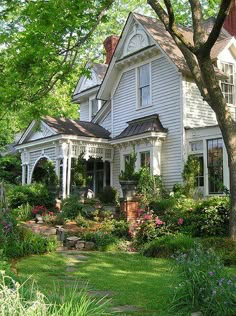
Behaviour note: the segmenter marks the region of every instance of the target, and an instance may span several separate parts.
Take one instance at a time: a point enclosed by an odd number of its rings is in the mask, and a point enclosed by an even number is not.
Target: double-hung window
[[[230,104],[234,104],[235,100],[234,98],[235,92],[235,82],[234,69],[234,65],[229,63],[221,63],[221,68],[227,77],[227,78],[221,80],[221,86],[222,92],[227,103]]]
[[[146,64],[141,66],[138,68],[138,108],[141,108],[146,107],[151,105],[151,100],[150,81],[150,64]]]
[[[208,170],[208,175],[209,193],[211,194],[222,193],[223,191],[223,142],[222,138],[217,138],[219,139],[212,139],[207,141],[207,148]]]

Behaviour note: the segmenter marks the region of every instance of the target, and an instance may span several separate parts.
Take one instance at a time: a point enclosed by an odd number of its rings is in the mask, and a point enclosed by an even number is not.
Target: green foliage
[[[79,214],[82,215],[86,215],[85,210],[83,210],[83,205],[79,203],[78,199],[79,198],[75,196],[71,196],[71,197],[64,199],[62,203],[62,213],[64,217],[64,218],[71,219],[75,219]]]
[[[154,175],[154,176],[150,174],[150,169],[148,168],[141,168],[139,172],[139,177],[137,189],[139,194],[140,194],[142,202],[146,205],[151,201],[154,199],[158,199],[158,197],[160,197],[162,193],[163,187],[162,181],[160,176]]]
[[[150,206],[154,213],[161,217],[161,220],[165,223],[159,231],[159,236],[161,234],[181,232],[183,233],[201,237],[206,236],[224,236],[228,234],[229,206],[229,197],[213,197],[201,200],[195,200],[190,198],[182,197],[177,198],[171,197],[172,198],[159,200],[151,202]]]
[[[96,316],[105,315],[105,307],[106,303],[100,301],[98,302],[93,299],[83,290],[78,291],[78,286],[77,282],[72,289],[65,288],[62,296],[61,292],[56,287],[51,295],[45,295],[38,289],[35,283],[28,279],[24,282],[17,282],[14,280],[16,279],[2,273],[0,275],[0,314],[7,316],[15,315],[18,316],[30,316],[34,315],[47,316],[75,316],[80,315],[87,316],[94,315]]]
[[[110,186],[105,186],[102,192],[102,193],[99,194],[99,199],[102,203],[107,204],[115,204],[116,202],[117,192],[114,188]]]
[[[232,265],[236,266],[236,250],[235,252],[236,246],[236,241],[233,240],[228,238],[216,237],[207,237],[209,238],[205,238],[201,239],[201,244],[203,245],[204,249],[208,249],[211,248],[217,253],[217,255],[221,257],[225,265]]]
[[[74,160],[74,165],[73,163],[72,170],[71,183],[74,185],[81,187],[86,187],[88,184],[91,178],[87,176],[86,171],[86,162],[84,158],[84,153],[81,153],[77,160]]]
[[[23,257],[27,255],[36,254],[43,254],[43,253],[55,251],[57,244],[55,240],[40,236],[39,234],[33,232],[26,228],[16,227],[8,237],[5,241],[3,245],[3,254],[8,258],[14,258]]]
[[[118,241],[116,237],[112,234],[109,232],[101,231],[97,231],[95,232],[89,232],[84,234],[83,237],[85,240],[94,242],[95,244],[96,249],[100,251],[107,251],[114,250],[116,247]]]
[[[35,168],[33,173],[33,177],[32,181],[40,182],[48,186],[53,186],[51,185],[57,186],[59,181],[55,171],[55,168],[52,162],[45,158],[43,158],[39,160]]]
[[[188,196],[193,196],[194,192],[196,188],[196,176],[199,174],[200,170],[200,164],[198,160],[195,156],[191,155],[189,155],[187,160],[184,166],[183,173],[182,171],[182,175],[184,182],[184,188],[183,186],[184,191],[183,193]]]
[[[204,236],[223,236],[228,235],[229,215],[230,203],[228,197],[212,197],[198,204],[196,208],[196,214],[199,215],[199,219],[197,229],[199,235]]]
[[[188,252],[194,245],[194,240],[192,237],[181,234],[177,234],[175,235],[169,235],[163,236],[151,241],[151,242],[145,244],[141,251],[144,256],[151,257],[171,257],[175,254],[179,252]]]
[[[204,251],[200,245],[196,245],[188,254],[189,255],[183,254],[179,255],[176,260],[176,268],[179,275],[179,284],[175,291],[175,293],[172,304],[173,304],[173,311],[179,312],[181,311],[185,312],[190,309],[192,312],[201,311],[203,315],[211,315],[222,316],[235,315],[236,293],[235,278],[229,278],[226,274],[220,259],[213,250]]]
[[[75,220],[77,225],[80,227],[88,228],[89,226],[88,220],[86,220],[83,216],[79,214],[79,215],[76,216]]]
[[[20,205],[19,207],[13,210],[13,213],[17,220],[21,221],[25,221],[29,220],[33,218],[33,207],[28,203]]]
[[[113,220],[113,228],[111,232],[113,235],[119,238],[123,238],[128,240],[130,239],[129,224],[127,221],[121,220],[119,221]]]
[[[6,155],[2,157],[0,157],[0,181],[3,180],[7,183],[15,184],[19,184],[21,179],[21,163],[20,156],[18,155]]]
[[[125,167],[123,171],[122,169],[119,177],[120,181],[138,181],[139,177],[139,176],[138,172],[135,172],[135,166],[137,158],[137,153],[136,155],[135,150],[133,147],[133,151],[130,154],[129,159],[126,159],[125,162]]]
[[[28,203],[31,205],[43,205],[47,207],[51,207],[54,206],[54,199],[49,193],[46,187],[42,184],[29,184],[31,185],[15,186],[9,186],[7,190],[9,205],[10,207],[14,209],[24,204]]]

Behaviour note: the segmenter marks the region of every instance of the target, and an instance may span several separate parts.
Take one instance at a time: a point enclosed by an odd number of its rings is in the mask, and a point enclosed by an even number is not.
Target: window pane
[[[98,100],[94,99],[91,101],[91,106],[92,104],[91,108],[91,112],[93,113],[91,113],[92,117],[93,118],[96,114],[98,110]]]
[[[223,189],[223,140],[221,139],[215,139],[213,140],[209,140],[207,141],[208,161],[208,173],[209,189],[209,193],[222,193]]]
[[[145,64],[147,65],[144,65],[140,67],[139,68],[139,87],[149,86],[150,84],[150,79],[149,68],[149,64]]]
[[[222,63],[221,66],[222,71],[226,74],[227,78],[221,80],[221,86],[222,92],[224,96],[227,103],[232,104],[234,103],[234,91],[235,87],[234,86],[235,82],[234,75],[234,68],[233,64],[226,63]]]
[[[150,87],[148,86],[146,87],[144,87],[140,89],[140,95],[141,105],[142,107],[150,105]]]
[[[141,167],[145,167],[150,168],[150,152],[148,151],[146,152],[141,152],[140,155],[140,165]]]

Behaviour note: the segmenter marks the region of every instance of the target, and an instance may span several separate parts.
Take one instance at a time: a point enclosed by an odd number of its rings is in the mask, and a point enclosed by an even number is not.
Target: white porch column
[[[113,169],[114,165],[113,161],[110,161],[110,186],[113,186]]]
[[[68,172],[67,177],[67,196],[71,195],[70,194],[71,174],[71,143],[69,143],[68,146],[68,161],[67,174]]]
[[[152,161],[151,166],[152,170],[151,170],[153,175],[161,175],[161,155],[162,141],[160,140],[156,140],[153,145]]]
[[[30,171],[30,164],[27,164],[27,184],[31,184]]]
[[[62,177],[62,196],[64,200],[66,197],[66,195],[67,191],[66,193],[67,179],[67,157],[64,156],[63,159],[63,170],[62,174],[63,172]]]
[[[23,165],[22,163],[22,185],[26,184],[25,183],[26,175],[26,165]]]

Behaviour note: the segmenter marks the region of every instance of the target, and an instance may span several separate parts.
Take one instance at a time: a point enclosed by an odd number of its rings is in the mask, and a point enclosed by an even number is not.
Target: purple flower
[[[213,276],[214,274],[213,270],[212,272],[211,270],[209,273],[210,276]]]

